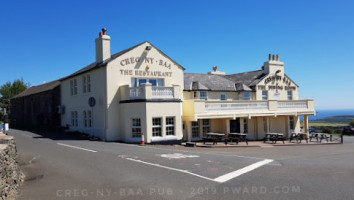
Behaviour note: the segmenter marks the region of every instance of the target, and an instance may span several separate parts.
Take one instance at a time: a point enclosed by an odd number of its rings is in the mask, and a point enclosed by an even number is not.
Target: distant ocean
[[[354,109],[348,109],[344,110],[340,109],[342,110],[316,110],[316,116],[309,116],[309,120],[314,120],[321,119],[326,117],[337,116],[352,115],[353,117],[354,113]]]

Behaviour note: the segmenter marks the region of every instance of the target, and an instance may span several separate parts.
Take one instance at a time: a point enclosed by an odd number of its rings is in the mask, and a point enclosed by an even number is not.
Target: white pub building
[[[159,142],[174,142],[199,140],[208,132],[228,133],[232,132],[247,133],[248,139],[261,140],[267,132],[278,132],[287,135],[294,131],[300,132],[300,116],[304,116],[303,125],[303,132],[308,132],[308,115],[315,115],[314,101],[309,99],[298,100],[298,85],[287,76],[284,71],[284,63],[279,61],[279,57],[269,55],[269,59],[260,70],[243,73],[227,75],[218,71],[216,66],[212,72],[201,74],[184,73],[184,68],[150,43],[144,42],[118,53],[111,55],[110,48],[110,38],[104,29],[96,40],[96,61],[61,80],[61,125],[72,131],[79,131],[96,136],[106,141],[140,142],[143,131],[146,143]]]

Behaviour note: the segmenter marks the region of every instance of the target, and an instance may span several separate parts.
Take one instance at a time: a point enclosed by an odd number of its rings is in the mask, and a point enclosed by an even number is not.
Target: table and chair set
[[[203,144],[205,144],[207,142],[212,142],[213,144],[214,145],[218,143],[219,142],[223,142],[226,144],[235,142],[237,144],[240,142],[246,142],[247,146],[248,145],[247,134],[241,133],[230,133],[226,134],[222,133],[206,133],[206,135],[202,138],[203,140]]]
[[[332,143],[332,137],[324,133],[308,133],[310,134],[302,133],[298,133],[292,132],[288,138],[282,133],[266,133],[264,138],[263,139],[263,143],[270,142],[275,145],[278,141],[281,141],[285,145],[285,141],[289,140],[289,143],[301,143],[303,140],[307,142],[305,143],[312,142],[322,142],[322,140],[326,140],[327,142],[331,141]],[[225,145],[233,143],[239,144],[237,143],[241,142],[245,142],[248,146],[248,143],[247,134],[243,133],[230,133],[226,134],[222,133],[218,133],[210,132],[211,133],[206,133],[204,137],[202,138],[203,144],[209,143],[209,142],[213,144],[214,145],[218,143],[219,142],[224,142]]]
[[[316,142],[322,142],[322,140],[326,140],[327,142],[332,141],[331,137],[324,133],[308,133],[310,134],[304,133],[298,133],[294,132],[292,133],[291,133],[288,139],[289,141],[289,143],[295,142],[297,143],[301,143],[303,139],[304,140],[305,140],[307,144],[310,140],[311,143],[313,139],[316,139]],[[264,144],[266,141],[270,141],[274,144],[278,141],[282,141],[284,144],[287,139],[284,135],[283,133],[266,133],[265,137],[264,138]],[[309,137],[307,136],[308,134],[309,136]]]

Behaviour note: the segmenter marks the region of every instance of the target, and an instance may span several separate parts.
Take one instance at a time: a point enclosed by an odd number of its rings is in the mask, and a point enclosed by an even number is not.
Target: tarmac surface
[[[19,163],[26,176],[26,180],[21,188],[19,199],[169,199],[354,199],[354,193],[352,189],[354,184],[354,137],[344,137],[344,144],[326,145],[282,146],[243,148],[212,148],[154,145],[141,146],[121,143],[94,141],[87,137],[58,134],[38,133],[10,129],[9,135],[15,136],[19,157]]]

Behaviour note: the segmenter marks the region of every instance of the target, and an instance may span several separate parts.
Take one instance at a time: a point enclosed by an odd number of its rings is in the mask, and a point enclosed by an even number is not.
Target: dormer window
[[[226,94],[221,94],[220,96],[220,100],[226,100],[227,98],[226,99]]]

